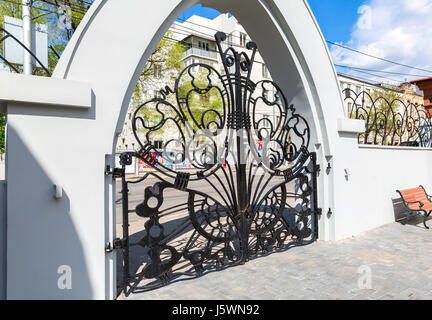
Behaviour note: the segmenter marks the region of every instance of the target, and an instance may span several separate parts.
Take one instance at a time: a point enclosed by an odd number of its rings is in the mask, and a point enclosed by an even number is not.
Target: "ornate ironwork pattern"
[[[224,69],[223,75],[210,65],[195,63],[185,68],[176,79],[174,89],[167,87],[160,91],[161,97],[145,102],[137,108],[132,117],[132,128],[141,149],[137,152],[121,154],[122,171],[132,163],[132,157],[137,157],[155,170],[137,180],[128,181],[123,173],[123,209],[124,277],[129,283],[134,282],[134,290],[149,290],[183,277],[200,275],[204,272],[244,263],[253,257],[267,253],[313,242],[317,236],[317,214],[316,178],[318,167],[315,153],[309,152],[310,129],[308,124],[292,105],[288,106],[285,96],[277,84],[267,80],[254,83],[250,78],[257,46],[251,41],[245,47],[252,53],[238,52],[231,47],[224,49],[225,33],[218,32],[215,36]],[[133,243],[128,232],[128,215],[132,211],[144,219],[144,233]],[[128,203],[128,185],[146,182],[143,201],[132,210]],[[135,276],[130,276],[129,248],[135,246],[143,247],[146,257],[138,267]],[[175,131],[174,137],[163,143],[163,152],[152,143],[165,130]],[[163,166],[163,162],[179,164],[189,162],[192,169],[180,170]],[[273,119],[259,118],[259,108],[274,113]],[[182,197],[174,203],[165,196],[174,190]],[[275,93],[272,100],[264,93],[269,89]],[[219,101],[215,106],[211,101]]]
[[[365,120],[366,129],[364,133],[360,134],[358,140],[362,144],[389,145],[432,147],[432,120],[427,114],[423,105],[414,104],[408,101],[407,102],[397,99],[390,101],[383,97],[374,98],[366,91],[357,93],[348,88],[343,91],[345,97],[345,101],[348,105],[348,117],[355,119],[360,119]]]

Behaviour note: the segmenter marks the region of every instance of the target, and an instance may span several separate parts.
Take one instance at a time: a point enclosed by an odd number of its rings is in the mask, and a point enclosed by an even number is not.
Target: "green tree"
[[[195,131],[199,129],[207,129],[215,131],[222,120],[220,116],[223,108],[222,98],[218,90],[215,87],[206,93],[199,93],[195,91],[194,85],[201,89],[206,88],[208,83],[208,71],[204,68],[195,67],[192,72],[194,79],[187,72],[183,74],[179,82],[178,90],[178,94],[181,104],[177,106],[176,96],[172,94],[166,97],[166,100],[177,108],[181,108],[186,118],[186,122],[191,125]],[[173,88],[175,79],[173,78],[178,78],[184,66],[181,62],[181,56],[184,50],[183,45],[179,44],[175,44],[170,50],[161,50],[167,55],[158,57],[158,63],[163,63],[166,71],[170,71],[172,75],[171,82],[166,84]],[[140,115],[146,122],[152,126],[157,126],[162,119],[161,111],[165,114],[165,119],[171,117],[175,118],[177,114],[172,108],[159,103],[158,110],[156,108],[156,103],[151,103],[140,109]],[[142,82],[139,82],[135,90],[134,103],[137,106],[144,102],[143,99],[146,94],[146,92],[140,88],[154,88],[161,83],[156,83],[152,73],[146,73],[147,77],[142,77]],[[153,137],[164,135],[172,127],[168,122],[157,130],[152,132]],[[206,140],[205,136],[202,136],[198,139],[197,144],[202,143]],[[148,62],[148,65],[155,64],[154,60]],[[186,128],[182,125],[181,129],[186,132]],[[152,70],[147,65],[145,70]],[[146,133],[148,130],[143,129],[141,132]],[[218,80],[212,79],[213,84]],[[147,99],[152,98],[147,96]],[[186,104],[186,98],[188,103]]]
[[[382,90],[374,90],[370,95],[370,102],[366,101],[365,113],[366,124],[367,128],[366,132],[368,135],[368,141],[375,143],[391,144],[395,136],[401,136],[401,131],[398,126],[401,120],[401,114],[405,111],[400,109],[404,107],[402,100],[402,95],[394,90],[384,89]],[[364,139],[364,135],[360,136]]]
[[[178,42],[171,40],[172,34],[169,30],[158,44],[148,60],[139,78],[132,97],[134,103],[140,103],[143,99],[149,95],[149,91],[154,89],[158,85],[156,70],[161,76],[169,72],[174,73],[174,76],[178,75],[184,66],[181,58],[185,49],[187,46],[181,42]]]

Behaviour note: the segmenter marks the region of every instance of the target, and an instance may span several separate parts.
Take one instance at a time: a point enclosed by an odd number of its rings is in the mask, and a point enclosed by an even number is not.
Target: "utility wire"
[[[43,8],[30,5],[32,8],[46,12],[54,14],[59,14],[59,12]],[[24,6],[22,5],[24,4],[9,0],[0,0],[1,1],[8,3],[14,4],[18,6]],[[43,0],[37,0],[57,7],[61,7],[60,6],[53,3],[48,2]],[[71,10],[77,13],[83,14],[84,16],[85,12],[86,11],[77,11],[76,9],[72,8],[71,9]]]
[[[381,78],[392,81],[398,83],[402,82],[401,81],[386,77],[374,74],[364,71],[356,70],[352,70],[355,72],[356,72],[369,75],[376,77]]]
[[[415,67],[393,61],[362,52],[358,50],[336,43],[332,41],[326,40],[326,42],[331,44],[342,48],[348,50],[367,56],[393,64],[416,70],[427,72],[432,74],[432,71],[425,69]],[[417,75],[393,72],[384,71],[369,69],[362,68],[351,66],[341,65],[335,64],[335,66],[339,67],[352,69],[354,71],[359,72],[386,79],[396,82],[400,82],[401,81],[389,78],[366,72],[367,71],[389,74],[411,76],[428,77],[424,75]],[[192,31],[210,37],[215,36],[207,33],[190,28],[178,23],[175,23],[176,26],[186,29],[186,30],[176,30],[171,29],[172,32],[176,32],[181,35],[186,36],[191,35],[187,33],[182,33],[178,31],[182,31],[187,32],[187,30]],[[187,20],[180,18],[176,18],[178,20],[210,30],[220,32],[220,30],[203,25]],[[72,8],[70,9],[78,13],[84,14],[88,8],[83,8],[75,6],[69,3],[64,4]],[[60,7],[57,3],[53,3],[49,1],[45,0],[37,0],[53,6]],[[56,12],[42,8],[35,7],[36,9],[54,14],[59,14]],[[15,4],[20,6],[23,4],[8,0],[0,0],[9,3]],[[235,44],[229,44],[232,46],[244,48],[243,46]],[[230,34],[232,37],[241,38],[240,36],[234,34]],[[84,4],[93,5],[90,2],[82,1]],[[210,51],[219,52],[216,50],[208,50]],[[171,39],[171,40],[179,41],[175,39]]]
[[[430,70],[423,69],[407,65],[396,62],[386,59],[382,58],[369,54],[365,53],[349,47],[344,46],[334,42],[327,40],[325,41],[331,44],[345,49],[367,56],[380,60],[390,63],[408,68],[426,72],[431,73],[432,73],[432,71]]]
[[[76,11],[74,12],[85,14],[88,9],[89,8],[85,8],[79,7],[71,3],[62,3],[66,6],[70,7],[72,11]],[[57,3],[53,3],[49,1],[45,0],[38,0],[40,1],[53,6],[58,7],[62,7]]]
[[[218,32],[222,32],[219,30],[215,29],[208,26],[203,25],[187,20],[181,18],[177,18],[177,20],[180,20],[187,23],[195,25],[201,27]],[[241,38],[240,36],[234,34],[230,34],[234,37]]]
[[[32,8],[46,12],[56,14],[58,13],[47,9],[38,7],[33,7],[32,5]],[[14,4],[21,7],[21,6],[25,5],[24,4],[8,0],[0,0],[1,1],[8,3]],[[26,6],[28,6],[27,4]]]
[[[355,80],[356,79],[362,80],[374,85],[380,85],[378,84],[372,80],[370,79],[359,76],[355,76]],[[354,76],[344,73],[340,72],[337,74],[348,77],[352,77]]]
[[[395,72],[385,71],[370,69],[363,68],[350,66],[346,65],[335,64],[336,67],[346,68],[351,69],[358,70],[375,72],[382,73],[397,75],[409,76],[418,77],[430,77],[426,75],[422,75],[403,73]]]
[[[432,74],[432,71],[407,65],[393,61],[379,57],[359,51],[349,47],[341,45],[332,41],[326,40],[326,42],[330,43],[330,44],[338,46],[347,50],[348,50],[371,57],[377,59],[390,63],[408,68],[426,72]],[[215,31],[219,31],[219,30],[206,26],[190,21],[180,18],[176,19],[190,24],[191,24],[204,28]],[[241,37],[234,34],[231,34],[232,36],[240,38]],[[203,32],[197,31],[192,29],[192,30],[201,33]],[[191,29],[189,28],[184,26],[182,27],[186,28]]]

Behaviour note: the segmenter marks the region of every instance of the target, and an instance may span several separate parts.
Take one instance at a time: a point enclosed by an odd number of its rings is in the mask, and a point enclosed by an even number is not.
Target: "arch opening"
[[[258,53],[247,32],[234,17],[225,12],[212,21],[214,27],[205,32],[175,23],[167,31],[146,63],[135,88],[116,149],[119,154],[117,163],[130,173],[143,174],[143,178],[133,180],[122,179],[122,190],[129,190],[152,174],[155,179],[145,191],[145,199],[126,203],[137,209],[125,208],[124,193],[122,206],[117,207],[117,214],[132,211],[148,219],[144,229],[134,234],[125,233],[116,235],[141,244],[140,248],[127,252],[123,277],[130,279],[131,274],[140,275],[133,287],[140,290],[139,282],[146,278],[159,277],[166,281],[170,278],[173,267],[183,256],[199,274],[203,272],[205,258],[212,258],[218,265],[227,259],[235,263],[245,261],[241,237],[231,245],[219,239],[240,236],[232,230],[239,228],[234,208],[245,203],[252,217],[252,233],[259,234],[259,229],[271,230],[273,237],[261,241],[261,234],[252,247],[258,251],[272,247],[279,249],[288,237],[293,237],[287,246],[312,242],[317,238],[318,223],[314,212],[317,208],[316,153],[313,147],[319,143],[314,114],[295,59],[289,56],[271,54],[275,49],[278,53],[284,51],[270,42],[266,52],[276,60],[273,65],[289,95],[272,80],[272,75],[263,59],[258,44]],[[258,165],[255,171],[247,160],[245,166],[249,165],[249,185],[239,183],[240,162],[235,163],[239,153],[233,152],[233,160],[229,155],[220,162],[218,149],[211,146],[227,142],[225,134],[221,140],[217,131],[230,123],[238,95],[233,93],[233,88],[260,93],[251,99],[244,97],[243,112],[253,104],[249,119],[237,118],[234,129],[249,129],[243,122],[249,122],[254,132],[248,139],[265,147],[253,146],[246,158],[256,149],[269,149],[268,167]],[[176,228],[191,219],[191,227],[181,229],[188,244],[197,232],[210,241],[220,242],[220,246],[202,246],[195,254],[189,255],[190,248],[165,244],[156,249],[151,245],[163,238],[165,225],[178,235]],[[164,214],[177,206],[162,206],[165,197],[181,197],[179,191],[188,191],[180,202],[188,205],[175,211],[176,220]],[[218,169],[223,170],[228,188],[224,187],[220,177],[209,183],[210,189],[202,193],[202,186],[193,183],[216,173]],[[254,185],[252,176],[267,174],[280,177],[268,184],[270,179],[264,184],[269,188],[260,190],[261,177]],[[227,87],[231,77],[246,82],[243,89],[238,86]],[[184,63],[167,65],[159,58],[162,52],[170,63],[173,57]],[[187,22],[202,29],[205,22],[196,17]],[[184,136],[187,130],[197,134],[188,144]],[[197,217],[197,213],[206,216],[208,232]],[[239,194],[241,185],[251,198],[243,199]],[[121,224],[130,225],[129,217],[123,215]],[[130,255],[150,258],[134,262]],[[209,162],[220,164],[219,168],[213,169]],[[272,139],[280,130],[281,140]],[[185,144],[193,146],[193,150],[185,151]],[[222,193],[214,185],[221,182]],[[249,78],[253,89],[247,89]],[[288,162],[283,168],[278,162]],[[199,203],[202,209],[195,208],[195,203]],[[272,31],[277,33],[277,27],[273,25]],[[233,253],[240,248],[241,255]],[[167,183],[166,177],[175,180]],[[273,140],[267,146],[266,139]],[[216,196],[204,196],[207,192]],[[166,169],[165,176],[159,174]]]

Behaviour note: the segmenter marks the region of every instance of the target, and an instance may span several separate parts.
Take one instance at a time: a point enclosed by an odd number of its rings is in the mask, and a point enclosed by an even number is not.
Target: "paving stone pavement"
[[[367,232],[359,236],[335,242],[319,242],[306,246],[292,248],[284,252],[275,253],[249,261],[246,265],[229,268],[222,271],[209,273],[201,277],[170,284],[162,288],[148,292],[131,294],[127,296],[121,295],[119,299],[138,299],[142,300],[161,299],[256,299],[260,300],[281,299],[432,299],[432,230],[424,229],[423,225],[405,225],[393,223]],[[368,270],[371,275],[371,288],[359,288],[359,282],[364,286]]]

